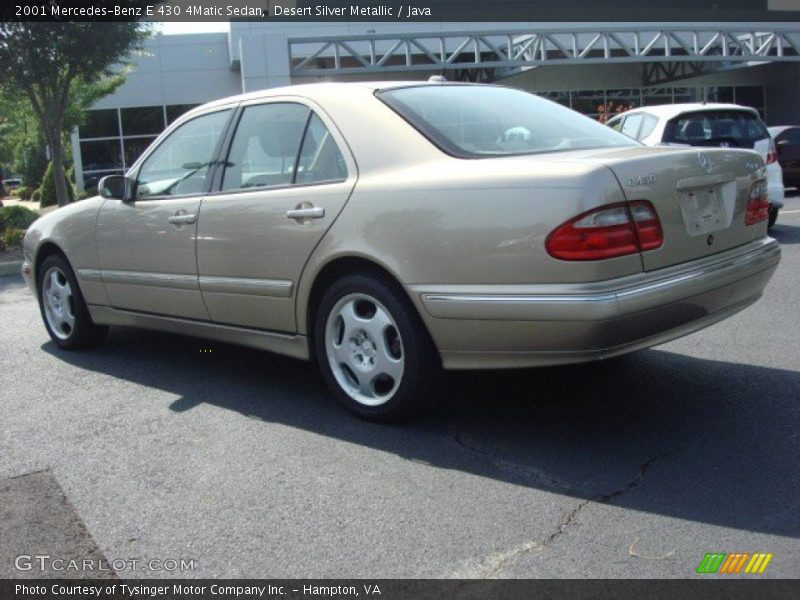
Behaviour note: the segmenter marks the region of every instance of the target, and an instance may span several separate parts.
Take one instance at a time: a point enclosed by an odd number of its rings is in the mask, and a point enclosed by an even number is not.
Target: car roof
[[[670,119],[686,113],[704,111],[732,110],[745,111],[758,116],[758,111],[750,107],[735,104],[725,103],[680,103],[678,104],[668,104],[640,107],[615,115],[615,117],[622,116],[636,112],[645,112],[660,118],[666,119]]]
[[[371,94],[380,90],[414,86],[458,86],[471,85],[475,86],[487,84],[415,80],[401,80],[395,81],[389,81],[327,82],[298,84],[265,89],[222,98],[199,106],[186,113],[186,117],[215,108],[255,100],[286,96],[298,96],[308,98],[313,100],[330,94],[341,95],[358,95]],[[181,120],[185,120],[182,115]]]

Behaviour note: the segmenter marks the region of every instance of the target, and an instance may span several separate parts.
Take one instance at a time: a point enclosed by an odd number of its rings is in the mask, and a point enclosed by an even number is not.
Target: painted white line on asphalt
[[[783,215],[796,213],[800,213],[800,209],[796,210],[792,210],[784,211],[780,211],[779,214]]]

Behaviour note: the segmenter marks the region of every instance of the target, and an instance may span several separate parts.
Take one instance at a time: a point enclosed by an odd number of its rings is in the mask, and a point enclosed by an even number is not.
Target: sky
[[[227,20],[220,22],[164,22],[156,23],[155,32],[159,31],[166,35],[201,33],[218,32],[228,32],[230,23]]]

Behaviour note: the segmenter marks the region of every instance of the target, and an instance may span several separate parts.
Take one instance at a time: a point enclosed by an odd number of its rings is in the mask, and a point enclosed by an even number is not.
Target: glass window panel
[[[651,115],[647,114],[643,114],[643,123],[641,128],[637,139],[641,141],[652,133],[658,123],[658,119]]]
[[[605,113],[605,93],[602,89],[595,91],[578,91],[572,93],[572,109],[577,111],[587,116],[599,119],[603,122],[607,121],[607,116]]]
[[[82,142],[80,144],[83,171],[123,168],[120,144],[118,139],[111,140]]]
[[[127,136],[134,135],[157,134],[164,130],[164,125],[163,106],[151,106],[147,107],[123,108],[121,112],[123,135]]]
[[[304,105],[293,103],[269,103],[245,108],[232,142],[223,179],[222,189],[226,190],[292,184],[294,169],[310,110]]]
[[[608,116],[609,119],[616,115],[641,106],[641,95],[639,89],[620,89],[616,90],[606,90],[606,101],[604,113]]]
[[[710,87],[706,88],[706,98],[708,102],[730,103],[734,103],[734,88],[730,86],[724,86],[722,87]]]
[[[183,124],[169,135],[144,162],[139,172],[137,182],[137,197],[196,194],[203,193],[207,188],[207,176],[216,146],[229,117],[230,110],[224,110],[195,118]]]
[[[671,104],[673,101],[673,89],[670,87],[651,87],[642,89],[642,106],[653,106],[665,104]]]
[[[344,158],[331,134],[319,117],[315,113],[309,122],[301,149],[296,180],[297,183],[307,183],[329,181],[337,181],[346,179],[347,173]]]
[[[179,117],[190,110],[198,106],[198,104],[182,104],[178,105],[170,105],[166,106],[167,122],[169,125],[173,122]]]
[[[620,131],[625,135],[636,140],[643,118],[642,114],[634,114],[627,117]]]
[[[571,93],[568,91],[554,91],[552,92],[538,92],[537,95],[567,107],[571,107]]]
[[[674,103],[701,102],[704,100],[704,92],[703,88],[676,87],[674,90]]]
[[[459,156],[511,155],[617,146],[628,146],[636,143],[609,128],[585,118],[568,109],[544,100],[536,95],[509,88],[486,86],[413,86],[382,91],[378,96],[445,152]]]
[[[156,138],[157,137],[149,137],[147,138],[127,138],[123,140],[125,164],[126,168],[132,166],[135,162]]]
[[[736,103],[742,105],[754,108],[760,111],[764,108],[764,88],[761,86],[736,86],[735,91],[735,99]]]
[[[81,139],[101,137],[115,137],[119,136],[119,123],[116,109],[110,109],[106,110],[94,110],[86,111],[84,124],[79,127],[79,135]]]

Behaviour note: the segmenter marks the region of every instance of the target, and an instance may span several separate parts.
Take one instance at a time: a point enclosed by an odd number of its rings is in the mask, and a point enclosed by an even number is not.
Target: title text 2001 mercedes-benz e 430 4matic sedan
[[[426,402],[438,369],[506,368],[571,363],[608,357],[652,346],[700,329],[736,313],[758,299],[779,262],[780,246],[766,235],[768,203],[764,159],[750,150],[647,147],[572,111],[528,93],[496,86],[409,82],[318,84],[269,90],[216,101],[191,111],[165,131],[124,176],[108,176],[100,183],[100,196],[76,203],[40,218],[25,235],[25,273],[40,302],[44,323],[55,344],[67,350],[97,342],[108,325],[140,326],[247,345],[317,362],[334,395],[359,416],[383,420],[410,413]]]

